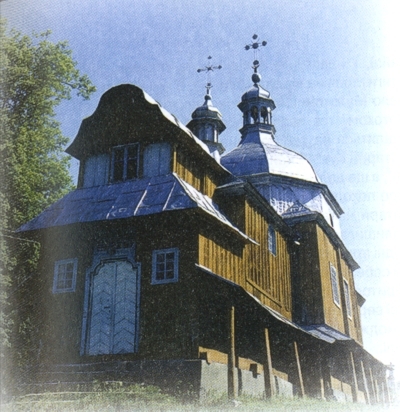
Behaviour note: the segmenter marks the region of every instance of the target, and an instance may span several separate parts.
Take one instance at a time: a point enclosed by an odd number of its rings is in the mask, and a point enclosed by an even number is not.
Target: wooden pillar
[[[388,404],[390,404],[391,400],[389,389],[388,381],[387,379],[386,372],[385,370],[385,374],[383,378],[383,386],[385,402]]]
[[[237,396],[237,380],[235,366],[236,357],[235,348],[235,308],[233,305],[229,310],[229,340],[228,363],[228,374],[227,378],[228,382],[228,399],[235,399]]]
[[[321,388],[321,398],[326,400],[330,399],[332,395],[331,378],[331,373],[327,357],[320,356],[320,360]]]
[[[299,384],[300,393],[300,397],[304,397],[305,395],[304,385],[303,380],[301,368],[300,359],[299,355],[298,350],[297,342],[295,341],[294,340],[293,344],[296,362],[296,366]]]
[[[353,401],[354,403],[358,403],[358,387],[357,376],[354,359],[353,353],[350,350],[350,364],[352,375],[353,381],[351,386],[352,392]]]
[[[376,402],[379,403],[382,401],[379,387],[378,380],[376,379],[374,379],[374,385],[376,396]]]
[[[265,394],[267,398],[275,395],[275,390],[274,379],[272,369],[272,359],[270,345],[269,335],[269,331],[266,327],[264,331],[265,341],[265,361],[263,366],[264,368],[264,378],[265,390]]]
[[[373,375],[372,369],[373,368],[369,367],[369,371],[370,385],[372,390],[371,397],[371,403],[376,403],[378,402],[377,397],[376,389],[375,387],[375,383]]]
[[[364,384],[366,403],[371,405],[370,396],[367,379],[366,377],[364,365],[362,360],[360,360],[360,363],[363,380],[363,386]]]

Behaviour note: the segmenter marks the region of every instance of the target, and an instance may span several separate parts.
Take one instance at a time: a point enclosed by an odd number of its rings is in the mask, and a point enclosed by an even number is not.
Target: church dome
[[[238,106],[243,114],[243,126],[241,130],[242,138],[239,145],[221,158],[221,164],[236,176],[244,176],[269,173],[275,175],[285,176],[312,182],[320,183],[310,163],[302,156],[275,143],[275,128],[272,122],[272,112],[275,108],[275,104],[271,97],[269,92],[260,85],[261,76],[258,72],[259,63],[256,59],[253,63],[254,72],[252,76],[253,86],[244,94]]]
[[[210,93],[211,83],[207,83],[207,93],[204,97],[204,104],[196,108],[192,114],[192,119],[186,126],[202,141],[208,146],[211,155],[219,162],[220,160],[220,156],[225,150],[223,146],[219,141],[219,134],[223,132],[226,128],[226,127],[222,120],[222,116],[219,110],[214,105],[213,107],[212,98]]]
[[[267,173],[295,178],[317,183],[320,182],[310,163],[302,156],[277,144],[270,133],[259,130],[254,130],[253,132],[249,132],[238,146],[221,158],[221,164],[233,174],[237,176],[255,175],[256,174]]]

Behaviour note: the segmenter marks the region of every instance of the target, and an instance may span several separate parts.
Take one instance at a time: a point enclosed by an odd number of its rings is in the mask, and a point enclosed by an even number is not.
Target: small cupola
[[[238,105],[243,114],[243,127],[240,131],[243,139],[251,132],[259,131],[268,132],[274,139],[275,128],[272,122],[272,112],[275,108],[275,103],[271,98],[269,92],[260,85],[261,80],[261,76],[258,70],[260,65],[259,61],[255,59],[252,67],[254,71],[252,75],[253,86],[245,93],[243,95],[241,101]],[[265,41],[261,42],[258,41],[258,36],[254,34],[253,38],[254,42],[250,45],[245,46],[246,50],[254,49],[255,55],[259,47],[267,44]]]
[[[207,145],[212,155],[219,161],[220,156],[225,150],[223,146],[219,141],[219,136],[226,128],[226,127],[222,120],[222,116],[219,110],[213,106],[212,99],[210,91],[212,87],[211,82],[208,80],[206,87],[206,94],[204,97],[204,104],[195,109],[195,110],[192,114],[192,119],[186,126],[202,141]],[[210,71],[221,68],[221,66],[215,66],[209,65],[202,69],[198,69],[198,72],[206,71],[208,76]],[[207,59],[211,59],[210,55]]]

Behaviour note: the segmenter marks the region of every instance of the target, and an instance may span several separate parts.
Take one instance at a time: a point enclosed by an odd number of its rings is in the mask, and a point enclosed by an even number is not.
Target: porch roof
[[[212,199],[197,190],[172,172],[168,175],[145,178],[95,187],[77,189],[71,192],[50,206],[35,218],[20,227],[17,232],[30,231],[65,225],[98,221],[108,221],[155,214],[168,211],[197,208],[213,217],[246,240],[255,243],[257,243],[241,231],[228,220]]]

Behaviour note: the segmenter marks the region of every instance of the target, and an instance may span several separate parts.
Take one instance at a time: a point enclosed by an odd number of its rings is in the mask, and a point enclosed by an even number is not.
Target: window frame
[[[77,269],[78,265],[78,258],[71,258],[55,261],[54,267],[53,280],[53,286],[52,290],[53,294],[75,292],[76,288]],[[72,264],[73,266],[72,271],[71,286],[69,287],[59,288],[58,286],[60,279],[61,272],[59,270],[62,265],[67,265]],[[65,277],[66,271],[61,274]],[[64,277],[63,281],[65,282],[66,278]]]
[[[267,239],[268,249],[270,253],[274,256],[278,255],[277,254],[277,239],[276,232],[275,228],[271,225],[269,225],[268,228],[267,235]]]
[[[338,275],[336,267],[331,263],[330,264],[330,276],[332,292],[333,301],[339,308],[341,307],[340,296],[340,292]]]
[[[351,297],[350,292],[350,284],[348,280],[343,278],[344,297],[345,299],[346,309],[347,315],[349,319],[352,319],[353,316],[352,313]]]
[[[179,248],[169,248],[167,249],[161,249],[153,250],[152,255],[152,271],[151,282],[153,285],[158,284],[163,284],[174,283],[178,282],[179,270]],[[173,271],[174,275],[173,278],[165,278],[166,271],[165,267],[163,271],[165,276],[161,279],[157,279],[157,273],[160,273],[157,270],[157,264],[161,262],[157,262],[157,257],[164,254],[164,266],[166,263],[166,255],[172,253],[174,254],[173,263]]]
[[[123,182],[135,179],[139,177],[139,162],[140,152],[139,143],[131,143],[129,144],[116,146],[112,147],[111,152],[111,161],[110,182],[114,183]],[[122,178],[117,180],[115,179],[116,152],[119,150],[123,150],[123,155],[122,164],[123,168],[122,173]],[[130,159],[136,159],[136,169],[134,177],[128,177],[129,163]],[[136,149],[136,154],[135,158],[130,157],[130,153],[129,149],[135,147]]]

